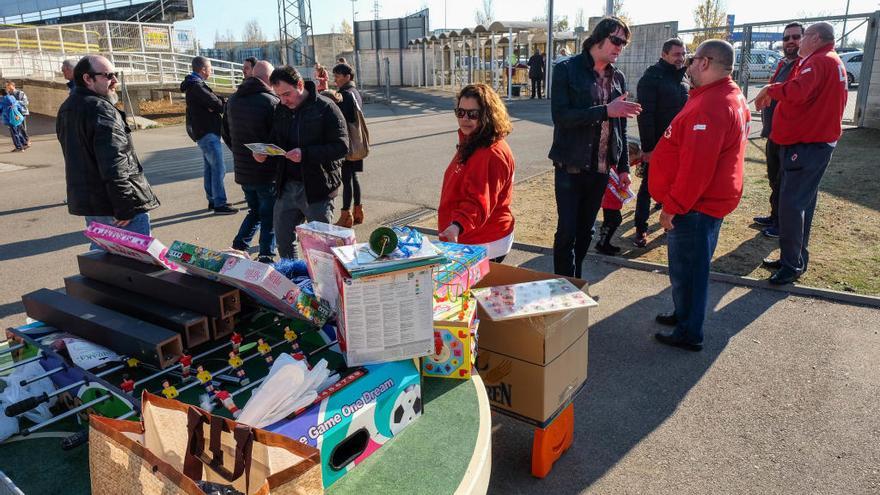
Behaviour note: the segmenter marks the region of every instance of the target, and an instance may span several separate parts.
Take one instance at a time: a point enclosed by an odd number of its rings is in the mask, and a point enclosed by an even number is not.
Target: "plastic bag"
[[[316,400],[319,387],[326,382],[330,374],[326,361],[322,359],[310,371],[304,361],[298,361],[288,354],[283,354],[275,360],[269,373],[258,389],[253,392],[236,421],[256,427],[264,427],[280,420],[301,408],[307,406]]]
[[[9,418],[3,413],[7,406],[28,398],[54,392],[55,388],[50,378],[44,378],[24,387],[20,386],[21,381],[44,373],[45,371],[41,365],[36,362],[32,362],[17,368],[8,376],[0,379],[5,382],[6,386],[0,394],[0,442],[19,431],[18,417]],[[58,399],[55,397],[20,416],[37,423],[53,418],[50,408]]]

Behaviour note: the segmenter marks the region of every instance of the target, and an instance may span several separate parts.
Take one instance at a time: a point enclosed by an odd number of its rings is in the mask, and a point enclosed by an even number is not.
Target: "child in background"
[[[603,254],[613,256],[619,254],[621,250],[619,247],[611,244],[611,240],[616,231],[622,223],[622,217],[621,210],[624,204],[633,198],[633,193],[628,189],[621,189],[618,174],[617,176],[616,167],[612,166],[609,172],[608,184],[601,204],[603,212],[603,220],[598,239],[594,249]]]
[[[13,152],[20,152],[27,148],[26,142],[21,133],[21,127],[24,121],[21,104],[12,95],[8,95],[5,89],[0,90],[0,117],[2,117],[3,124],[9,128],[14,147]]]

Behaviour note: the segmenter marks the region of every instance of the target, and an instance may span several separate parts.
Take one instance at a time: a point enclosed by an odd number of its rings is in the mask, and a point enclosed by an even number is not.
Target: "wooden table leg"
[[[573,440],[574,428],[574,419],[573,404],[569,404],[552,423],[543,429],[539,428],[535,429],[533,444],[531,474],[536,477],[543,478],[547,476],[555,463],[570,446]]]

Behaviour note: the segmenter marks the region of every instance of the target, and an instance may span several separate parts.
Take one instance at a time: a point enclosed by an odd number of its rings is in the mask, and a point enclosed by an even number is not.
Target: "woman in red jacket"
[[[474,245],[487,245],[488,258],[500,263],[510,250],[513,242],[514,220],[510,207],[512,195],[515,165],[512,153],[504,138],[511,132],[512,126],[505,105],[490,86],[483,84],[473,84],[463,88],[457,95],[455,113],[459,127],[459,143],[455,154],[445,173],[438,210],[438,227],[440,240]]]

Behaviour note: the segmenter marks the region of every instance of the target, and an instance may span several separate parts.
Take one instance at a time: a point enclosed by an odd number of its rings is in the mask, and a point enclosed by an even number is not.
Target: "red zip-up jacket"
[[[457,242],[464,244],[483,244],[499,240],[514,232],[514,218],[510,208],[514,178],[515,164],[512,152],[504,139],[500,139],[489,146],[477,149],[464,164],[458,163],[458,154],[454,157],[445,172],[438,211],[438,230],[442,232],[455,221],[463,228]],[[459,140],[461,146],[467,137],[459,131]]]
[[[654,199],[662,204],[664,212],[677,215],[697,211],[716,218],[723,218],[737,207],[742,194],[744,157],[749,131],[750,115],[748,104],[737,85],[729,77],[691,90],[689,100],[667,129],[652,153],[649,178],[649,192]]]
[[[834,50],[833,44],[828,44],[802,60],[786,82],[770,84],[768,88],[768,95],[778,102],[774,115],[770,138],[776,143],[782,145],[790,145],[800,143],[832,143],[838,141],[842,133],[841,123],[848,96],[846,71],[842,62]]]

